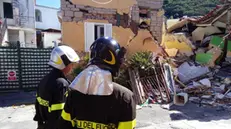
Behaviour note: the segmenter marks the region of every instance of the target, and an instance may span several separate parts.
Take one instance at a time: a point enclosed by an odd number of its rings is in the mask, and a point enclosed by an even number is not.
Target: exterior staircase
[[[4,36],[7,29],[7,20],[5,19],[0,19],[1,23],[0,21],[0,47],[2,45]]]

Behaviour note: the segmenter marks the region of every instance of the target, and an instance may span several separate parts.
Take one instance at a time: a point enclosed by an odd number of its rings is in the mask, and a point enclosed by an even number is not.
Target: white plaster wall
[[[44,34],[44,43],[43,41],[44,45],[43,43],[44,48],[53,47],[54,47],[54,45],[53,41],[56,41],[57,43],[61,42],[59,40],[61,37],[61,33],[57,33],[47,32],[43,32]]]
[[[15,42],[19,41],[19,31],[17,30],[8,30],[8,34],[9,42]]]
[[[35,9],[37,9],[41,11],[42,15],[42,22],[36,22],[36,29],[41,29],[43,30],[51,28],[52,29],[61,30],[61,26],[59,21],[58,18],[57,13],[59,10],[59,9],[48,7],[37,5],[36,5]]]

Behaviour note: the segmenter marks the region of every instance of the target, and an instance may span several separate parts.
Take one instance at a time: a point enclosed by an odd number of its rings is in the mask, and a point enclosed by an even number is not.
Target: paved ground
[[[151,107],[144,107],[137,111],[137,128],[140,129],[230,129],[231,125],[231,115],[230,111],[228,111],[222,108],[210,108],[198,107],[196,104],[188,103],[185,107],[180,107],[174,106],[170,107],[170,110],[161,109],[160,105],[151,105]],[[35,96],[34,93],[22,93],[4,94],[0,93],[0,129],[36,129],[36,123],[32,121],[34,114],[34,105],[21,105],[23,103],[28,104],[33,101]],[[12,106],[14,105],[20,105],[22,106]]]

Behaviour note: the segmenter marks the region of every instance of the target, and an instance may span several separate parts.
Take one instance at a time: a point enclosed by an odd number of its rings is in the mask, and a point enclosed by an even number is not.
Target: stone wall
[[[65,0],[61,0],[61,6],[63,18],[63,22],[75,22],[82,21],[88,19],[106,20],[107,20],[114,25],[116,25],[116,10],[114,9],[110,9],[98,8],[86,6],[80,5],[75,5],[70,2],[71,1]]]
[[[121,26],[125,28],[133,28],[129,25],[138,26],[141,24],[140,10],[141,8],[143,9],[144,8],[148,10],[148,16],[146,19],[150,21],[150,22],[147,29],[151,32],[155,39],[157,39],[159,43],[160,42],[162,41],[162,34],[163,16],[158,16],[158,13],[161,8],[162,10],[163,0],[137,0],[138,4],[139,5],[134,5],[131,10],[131,14],[124,14],[122,15],[118,14],[116,10],[114,9],[99,8],[80,5],[76,5],[72,4],[69,0],[61,0],[61,6],[63,18],[63,22],[76,22],[83,21],[89,19],[106,20],[114,26]],[[138,29],[133,29],[136,30]]]

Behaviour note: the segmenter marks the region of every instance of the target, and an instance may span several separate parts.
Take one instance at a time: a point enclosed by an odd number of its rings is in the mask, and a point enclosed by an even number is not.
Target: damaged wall
[[[104,23],[108,23],[112,24],[112,36],[123,46],[127,47],[129,54],[139,51],[159,51],[159,47],[157,47],[155,39],[161,44],[162,36],[163,12],[161,8],[164,0],[139,0],[138,4],[142,3],[140,7],[133,3],[135,1],[131,0],[128,5],[134,4],[132,8],[128,8],[128,13],[121,14],[118,8],[106,8],[101,8],[95,5],[93,6],[86,6],[87,0],[85,4],[80,5],[78,2],[84,2],[77,0],[72,0],[72,2],[69,0],[61,0],[62,18],[62,34],[63,43],[68,44],[78,51],[84,51],[85,47],[84,22]],[[145,29],[140,29],[139,24],[143,22],[148,24]],[[140,12],[145,12],[147,17],[141,17]],[[150,2],[155,5],[150,6]]]
[[[159,53],[161,52],[161,48],[156,44],[152,38],[152,35],[146,30],[139,30],[137,36],[133,39],[131,38],[133,38],[135,34],[129,28],[125,28],[121,27],[113,26],[113,38],[115,38],[120,44],[122,46],[126,47],[128,51],[127,54],[130,55],[136,53],[134,52],[143,51],[153,51],[157,53]],[[77,22],[79,23],[73,22],[64,22],[62,23],[63,29],[62,31],[63,35],[63,43],[70,45],[71,47],[80,52],[80,51],[84,51],[85,46],[84,33],[84,23],[82,22]],[[86,20],[86,22],[95,22],[106,23],[109,21],[103,20]],[[129,41],[132,39],[132,40],[130,43]]]

